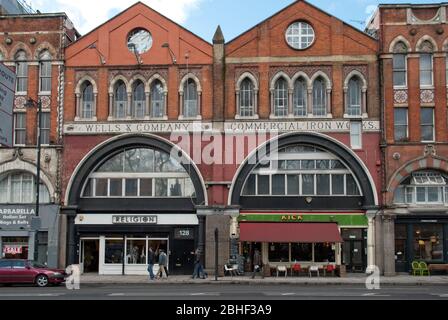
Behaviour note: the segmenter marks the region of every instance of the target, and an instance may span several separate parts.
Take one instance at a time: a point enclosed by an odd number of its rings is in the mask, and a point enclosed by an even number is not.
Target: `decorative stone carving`
[[[291,79],[295,74],[296,74],[301,71],[308,75],[310,79],[316,72],[320,71],[324,73],[328,76],[329,79],[332,79],[332,67],[330,66],[307,66],[303,67],[299,66],[288,66],[286,67],[281,66],[277,67],[272,67],[269,72],[271,80],[277,73],[282,72],[286,73]]]
[[[132,70],[115,70],[109,71],[109,82],[113,81],[113,79],[119,75],[123,76],[124,77],[129,81],[134,77],[137,75],[141,75],[142,76],[148,81],[153,75],[158,74],[166,80],[168,79],[168,73],[167,69],[162,69],[154,68],[154,69]]]
[[[434,47],[432,43],[430,41],[426,40],[420,45],[420,49],[419,47],[420,52],[431,53],[434,51]]]
[[[235,71],[235,83],[239,80],[242,75],[247,72],[251,73],[257,80],[258,82],[259,80],[259,72],[257,67],[248,67],[246,68],[236,68]]]
[[[78,83],[83,77],[88,76],[90,77],[98,83],[98,78],[97,71],[91,70],[77,70],[76,75],[76,83]]]
[[[435,96],[434,91],[435,90],[430,90],[424,89],[426,90],[421,90],[420,95],[421,103],[434,103]]]
[[[25,109],[25,105],[27,101],[26,97],[24,96],[16,96],[14,102],[14,108],[17,109]]]
[[[50,109],[51,105],[51,100],[50,96],[42,96],[40,97],[41,101],[43,110],[44,109]]]
[[[394,93],[394,103],[397,104],[404,104],[408,102],[408,94],[407,90],[395,90]]]
[[[349,74],[353,71],[357,71],[363,75],[365,79],[368,79],[368,67],[365,65],[351,65],[347,66],[344,66],[343,73],[344,71],[344,79],[346,79]]]
[[[425,157],[430,156],[434,157],[435,156],[437,155],[436,149],[434,145],[427,145],[426,147],[425,145],[424,155]]]
[[[394,53],[399,54],[406,54],[408,51],[408,49],[405,43],[401,41],[399,41],[399,42],[395,44],[393,51]]]

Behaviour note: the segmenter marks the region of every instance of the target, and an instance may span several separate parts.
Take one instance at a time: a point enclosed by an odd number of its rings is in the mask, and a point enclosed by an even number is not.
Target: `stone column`
[[[240,95],[240,90],[236,90],[236,102],[235,104],[236,108],[236,112],[237,118],[241,116]]]
[[[127,96],[127,117],[129,118],[131,118],[135,115],[133,115],[132,98],[132,93],[129,93],[128,91]]]
[[[145,92],[145,105],[146,103],[145,110],[145,115],[144,113],[145,118],[147,118],[151,117],[150,108],[150,92]]]
[[[109,93],[109,119],[111,119],[115,118],[115,115],[113,111],[114,111],[113,108],[113,99],[114,101],[113,97],[113,93]]]
[[[168,113],[167,109],[168,99],[168,92],[165,91],[164,94],[164,110],[163,117],[167,119],[168,119]]]
[[[33,231],[35,230],[29,232],[28,245],[28,260],[35,260],[34,254],[35,252],[35,239],[37,231]]]
[[[179,118],[183,118],[184,116],[183,108],[184,100],[184,94],[183,92],[179,92],[180,97],[179,100]]]
[[[368,211],[367,214],[368,221],[367,240],[367,267],[376,265],[375,256],[375,225],[376,211]]]
[[[332,109],[331,92],[332,92],[331,88],[330,88],[326,90],[327,98],[326,97],[327,111],[328,117],[332,117]]]
[[[200,91],[198,91],[198,100],[197,104],[198,102],[197,109],[197,117],[202,117],[202,92]]]
[[[92,114],[94,118],[97,116],[97,107],[98,93],[94,93],[94,99],[92,109],[93,107]]]
[[[307,110],[308,116],[312,116],[313,114],[313,88],[311,87],[307,89]]]
[[[77,93],[76,96],[76,116],[74,117],[78,118],[82,118],[80,104],[81,106],[81,94]]]
[[[344,87],[343,92],[344,90],[343,98],[344,96],[344,113],[343,111],[344,116],[348,116],[349,114],[348,109],[349,105],[348,96],[348,87]]]
[[[275,116],[274,98],[275,94],[274,95],[275,91],[276,90],[272,89],[270,90],[271,100],[271,117],[274,116]]]
[[[254,116],[258,116],[258,90],[254,89]]]
[[[362,101],[361,99],[362,107],[362,116],[363,118],[367,118],[368,117],[367,106],[367,88],[362,88]]]
[[[294,90],[293,89],[289,89],[288,92],[288,98],[289,108],[288,113],[290,117],[293,117],[294,115],[293,97]]]
[[[395,276],[395,236],[394,217],[390,215],[383,216],[383,226],[384,234],[383,232],[384,246],[384,276]]]

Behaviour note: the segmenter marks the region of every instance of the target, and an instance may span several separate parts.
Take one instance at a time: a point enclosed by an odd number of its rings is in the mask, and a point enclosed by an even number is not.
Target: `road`
[[[63,287],[38,288],[30,286],[0,287],[0,300],[127,300],[216,300],[229,301],[238,300],[374,300],[448,300],[448,286],[384,286],[379,290],[370,291],[361,286],[334,285],[328,286],[268,285],[193,285],[183,285],[144,284],[140,285],[83,285],[80,290],[70,291]]]

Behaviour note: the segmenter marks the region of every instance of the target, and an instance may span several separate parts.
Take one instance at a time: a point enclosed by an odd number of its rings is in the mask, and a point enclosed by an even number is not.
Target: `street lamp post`
[[[40,186],[41,164],[41,122],[42,108],[42,104],[40,98],[37,102],[31,98],[29,98],[25,106],[29,108],[37,106],[37,161],[37,168],[35,186],[35,211],[36,219],[39,220],[40,198]],[[36,226],[35,231],[34,254],[34,260],[37,261],[38,259],[38,229]]]

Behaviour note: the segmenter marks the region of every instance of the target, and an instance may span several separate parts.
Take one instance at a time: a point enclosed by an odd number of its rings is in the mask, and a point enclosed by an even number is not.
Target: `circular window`
[[[130,51],[132,52],[136,51],[139,55],[140,54],[147,52],[152,47],[153,41],[151,34],[147,30],[143,29],[135,29],[129,34],[128,38],[128,42],[127,44]]]
[[[295,22],[289,26],[286,32],[286,41],[292,48],[300,50],[306,49],[310,47],[313,43],[315,39],[315,34],[314,30],[311,25],[305,22]]]

